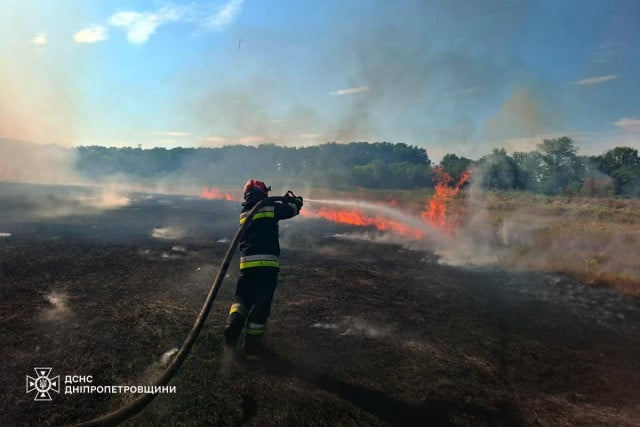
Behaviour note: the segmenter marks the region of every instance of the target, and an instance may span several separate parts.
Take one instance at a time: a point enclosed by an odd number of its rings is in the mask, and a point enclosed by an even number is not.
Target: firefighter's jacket
[[[280,254],[278,221],[294,217],[299,213],[297,206],[293,203],[285,203],[278,201],[267,201],[256,211],[251,222],[245,229],[240,238],[240,269],[259,267],[279,267],[279,254]],[[240,225],[246,221],[248,213],[261,198],[250,195],[242,205],[242,210],[240,216]]]

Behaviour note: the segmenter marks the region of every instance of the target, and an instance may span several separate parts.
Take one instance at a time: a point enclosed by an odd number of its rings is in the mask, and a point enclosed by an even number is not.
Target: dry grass
[[[507,266],[543,271],[569,274],[588,284],[609,286],[626,293],[640,295],[640,200],[549,197],[518,193],[487,193],[482,195],[480,204],[487,208],[489,221],[502,247],[510,249],[501,259],[501,263]],[[468,209],[467,215],[474,214]]]

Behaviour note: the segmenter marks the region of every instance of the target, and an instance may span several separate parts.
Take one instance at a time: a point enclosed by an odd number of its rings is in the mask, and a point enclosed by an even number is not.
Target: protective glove
[[[293,199],[293,203],[297,206],[298,210],[299,211],[300,211],[303,205],[303,198],[301,197],[294,197]]]

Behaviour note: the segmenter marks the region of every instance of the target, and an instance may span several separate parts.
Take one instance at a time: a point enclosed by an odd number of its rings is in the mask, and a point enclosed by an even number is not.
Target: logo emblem
[[[26,394],[36,390],[35,401],[52,401],[50,390],[60,394],[60,379],[59,375],[52,378],[49,376],[53,368],[48,368],[38,367],[40,368],[33,368],[37,375],[35,378],[28,375],[26,377]]]

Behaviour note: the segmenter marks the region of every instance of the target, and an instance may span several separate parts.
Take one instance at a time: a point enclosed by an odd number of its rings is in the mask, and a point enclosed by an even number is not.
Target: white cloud
[[[136,44],[144,44],[159,26],[169,22],[177,21],[183,16],[183,10],[175,8],[170,8],[166,7],[154,13],[147,12],[143,13],[129,11],[125,11],[116,13],[109,18],[108,22],[111,26],[124,28],[127,32],[127,37],[130,42]]]
[[[162,135],[174,137],[181,137],[190,135],[190,133],[189,132],[171,131],[156,131],[152,133],[155,135]]]
[[[215,30],[221,30],[230,25],[239,13],[244,0],[230,0],[220,7],[213,16],[209,17],[205,22],[205,26]]]
[[[167,23],[179,21],[192,23],[199,22],[212,29],[220,30],[233,22],[240,10],[244,0],[229,0],[217,9],[212,16],[203,17],[205,7],[201,7],[194,3],[183,6],[174,6],[164,7],[152,12],[141,12],[130,10],[120,11],[111,15],[106,22],[108,26],[120,28],[126,31],[128,42],[135,44],[145,44],[159,27]],[[94,26],[79,31],[73,38],[80,43],[93,43],[107,39],[107,27],[101,26]]]
[[[98,42],[106,40],[108,37],[108,29],[103,26],[93,26],[81,30],[77,32],[74,36],[74,40],[78,43],[85,43],[89,44]]]
[[[312,139],[319,138],[320,136],[319,134],[309,133],[304,133],[306,134],[302,134],[299,136],[303,138]]]
[[[589,85],[602,83],[607,81],[616,79],[622,77],[619,75],[606,75],[608,76],[603,76],[593,77],[575,81],[574,84],[579,85]]]
[[[33,44],[38,45],[44,45],[48,44],[48,42],[47,35],[44,33],[37,33],[31,41]]]
[[[624,118],[623,118],[613,123],[615,125],[621,128],[626,131],[640,131],[640,119]]]
[[[358,87],[339,90],[332,92],[330,92],[330,95],[337,96],[347,95],[365,92],[370,90],[371,89],[367,86],[361,86],[363,87]]]

